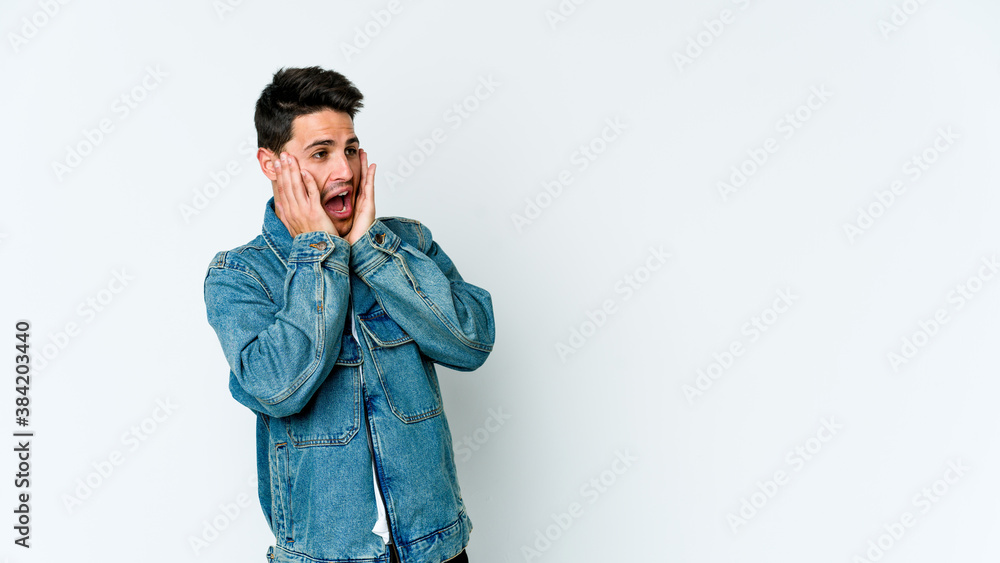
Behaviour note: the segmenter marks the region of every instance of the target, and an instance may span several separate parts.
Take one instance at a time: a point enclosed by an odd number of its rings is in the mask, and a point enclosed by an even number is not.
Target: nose
[[[334,184],[350,183],[353,178],[352,170],[347,156],[342,152],[331,157],[330,162],[330,182]]]

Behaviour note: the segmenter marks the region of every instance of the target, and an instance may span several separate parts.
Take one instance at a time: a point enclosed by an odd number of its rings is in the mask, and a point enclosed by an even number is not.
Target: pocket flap
[[[392,347],[407,343],[413,340],[404,330],[383,311],[379,310],[360,316],[359,318],[363,327],[376,343],[379,347]]]

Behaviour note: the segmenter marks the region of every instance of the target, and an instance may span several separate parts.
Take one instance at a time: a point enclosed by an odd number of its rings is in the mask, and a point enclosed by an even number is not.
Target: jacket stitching
[[[283,265],[287,268],[288,264],[284,257],[281,254],[279,250],[276,242],[271,235],[266,229],[262,229],[262,235],[268,245],[275,255]]]
[[[316,317],[316,329],[317,352],[313,358],[313,362],[309,365],[290,383],[288,388],[282,393],[273,397],[265,399],[259,399],[263,404],[272,406],[286,399],[295,393],[316,370],[320,366],[323,355],[325,351],[325,323],[326,311],[324,309],[319,311]],[[322,284],[318,285],[317,293],[322,293]],[[322,298],[320,295],[320,303],[322,303]]]
[[[269,300],[273,302],[273,296],[261,278],[257,275],[255,271],[244,265],[225,258],[223,258],[219,266],[214,264],[210,268],[209,273],[214,270],[219,271],[229,271],[243,274],[255,281],[262,289]]]

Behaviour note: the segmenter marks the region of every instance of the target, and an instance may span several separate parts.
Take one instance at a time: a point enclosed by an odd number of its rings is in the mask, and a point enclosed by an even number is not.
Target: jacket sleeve
[[[231,370],[230,391],[237,400],[253,410],[277,417],[289,416],[302,410],[331,370],[339,355],[349,300],[349,265],[350,245],[344,240],[318,231],[299,235],[293,240],[280,300],[276,299],[253,270],[231,252],[218,254],[209,269],[204,282],[204,293],[209,323],[216,332]]]
[[[365,234],[352,245],[350,262],[352,271],[371,288],[385,311],[416,343],[422,353],[437,363],[459,371],[470,371],[482,366],[492,349],[495,336],[494,317],[491,296],[486,290],[465,282],[450,259],[433,239],[429,228],[416,221],[394,218],[392,222],[415,231],[415,244],[406,241],[378,218]]]

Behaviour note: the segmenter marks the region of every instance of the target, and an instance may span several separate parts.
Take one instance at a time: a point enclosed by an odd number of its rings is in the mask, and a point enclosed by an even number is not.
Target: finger
[[[320,201],[319,188],[312,175],[307,170],[300,170],[299,176],[301,177],[305,190],[306,195],[311,200]]]
[[[374,165],[369,165],[367,152],[362,149],[358,149],[361,155],[361,173],[362,173],[360,185],[362,190],[361,197],[368,198],[372,197],[373,193]]]
[[[286,195],[286,200],[290,208],[296,209],[301,207],[303,202],[303,197],[300,192],[302,188],[296,185],[295,179],[292,173],[292,167],[291,156],[286,153],[281,153],[281,173],[279,179],[279,183],[281,183]]]
[[[275,179],[276,181],[273,189],[275,200],[275,209],[280,219],[283,217],[283,210],[287,205],[287,196],[281,177],[281,168],[280,159],[276,157],[271,162],[275,175]]]
[[[366,187],[366,195],[371,198],[372,204],[374,201],[374,182],[375,176],[376,164],[372,163],[370,166],[366,175],[367,182]]]
[[[363,190],[368,181],[368,153],[365,152],[365,149],[358,149],[358,152],[361,156],[361,181],[359,184]]]
[[[310,174],[306,171],[300,168],[297,159],[293,156],[289,154],[289,160],[292,168],[291,175],[293,181],[297,188],[297,192],[301,194],[303,203],[309,208],[318,206],[319,198],[318,189]],[[310,181],[312,186],[310,190]]]

